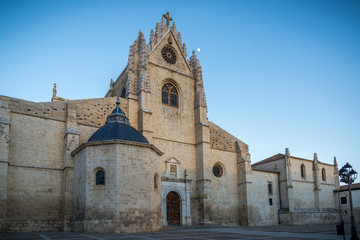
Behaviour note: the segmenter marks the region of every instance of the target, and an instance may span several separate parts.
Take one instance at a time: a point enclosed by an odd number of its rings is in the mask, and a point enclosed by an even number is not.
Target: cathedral
[[[149,43],[145,39],[144,34],[140,31],[137,38],[130,47],[127,65],[118,78],[110,83],[109,89],[104,98],[73,100],[58,97],[54,86],[52,101],[37,103],[0,95],[0,231],[65,231],[88,232],[133,232],[156,231],[168,225],[220,225],[229,226],[250,225],[309,224],[332,223],[338,221],[339,215],[336,190],[340,187],[336,159],[330,164],[319,161],[315,153],[311,160],[291,156],[289,149],[252,165],[248,145],[207,119],[207,104],[201,65],[194,51],[188,58],[186,45],[168,12],[150,33]]]

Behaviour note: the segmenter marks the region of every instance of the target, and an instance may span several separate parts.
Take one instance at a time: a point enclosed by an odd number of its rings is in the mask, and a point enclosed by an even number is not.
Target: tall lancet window
[[[305,169],[305,165],[303,163],[301,166],[301,178],[305,179],[306,175]]]
[[[322,180],[325,181],[326,181],[326,172],[324,168],[322,168]]]
[[[163,85],[162,90],[162,103],[168,105],[176,107],[178,107],[178,92],[176,88],[173,84],[169,83],[167,83]]]

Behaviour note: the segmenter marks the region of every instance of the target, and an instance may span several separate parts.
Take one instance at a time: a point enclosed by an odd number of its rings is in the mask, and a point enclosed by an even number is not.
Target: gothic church
[[[292,156],[287,148],[284,154],[278,154],[252,165],[248,145],[207,119],[207,105],[201,66],[194,51],[188,59],[186,46],[168,12],[150,33],[150,40],[148,44],[142,31],[130,47],[128,64],[115,82],[111,81],[110,88],[105,97],[96,99],[69,100],[56,96],[56,88],[51,102],[36,103],[0,95],[0,231],[69,231],[92,232],[134,232],[159,230],[168,225],[264,225],[330,223],[338,220],[338,203],[334,192],[339,186],[336,158],[333,165],[320,162],[315,153],[312,161]]]

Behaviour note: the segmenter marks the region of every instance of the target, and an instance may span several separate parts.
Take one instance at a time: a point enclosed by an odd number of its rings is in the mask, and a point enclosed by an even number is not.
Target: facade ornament
[[[172,38],[171,35],[169,35],[168,42],[170,44],[174,43],[172,42]]]
[[[290,156],[289,148],[286,148],[285,151],[285,157],[286,165],[287,167],[291,167],[291,163]]]
[[[113,87],[114,83],[112,78],[111,77],[110,86],[110,90],[113,90]]]
[[[202,69],[198,59],[197,58],[197,57],[194,50],[193,49],[193,54],[190,58],[190,67],[194,75],[195,81],[195,107],[199,107],[199,106],[203,107],[207,107],[206,99],[205,95],[204,88],[202,73]]]
[[[153,29],[151,29],[150,38],[150,49],[152,50],[154,47],[156,43],[155,44],[156,41],[155,34]]]
[[[187,58],[187,50],[186,45],[184,42],[182,46],[182,51],[185,58]]]
[[[3,137],[5,141],[6,144],[10,143],[9,142],[9,135],[4,126],[0,126],[0,139]]]
[[[316,173],[319,169],[318,164],[318,160],[317,153],[314,153],[314,161],[313,159],[314,163],[314,171],[316,171]]]
[[[160,24],[158,23],[156,23],[155,34],[155,44],[157,44],[157,43],[160,39],[161,38],[160,33]]]
[[[56,96],[57,94],[56,83],[54,83],[53,92],[53,98],[54,98],[58,97]]]
[[[182,44],[182,39],[181,34],[179,31],[177,34],[177,40],[179,44],[180,47]]]
[[[336,157],[334,155],[334,163],[333,161],[334,168],[334,175],[337,176],[338,176],[339,172],[338,171],[338,166]]]
[[[135,95],[142,91],[149,92],[151,91],[150,85],[150,81],[148,69],[148,64],[149,46],[146,42],[144,35],[140,30],[138,36],[134,43],[134,44],[130,46],[128,62],[127,70],[128,70],[127,88],[127,92]],[[137,59],[137,65],[135,59]]]

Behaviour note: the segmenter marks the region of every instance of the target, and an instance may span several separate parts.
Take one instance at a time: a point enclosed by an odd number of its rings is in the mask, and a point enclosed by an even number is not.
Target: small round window
[[[213,172],[214,176],[218,177],[219,179],[223,174],[223,169],[221,165],[219,164],[215,164],[213,168]]]

